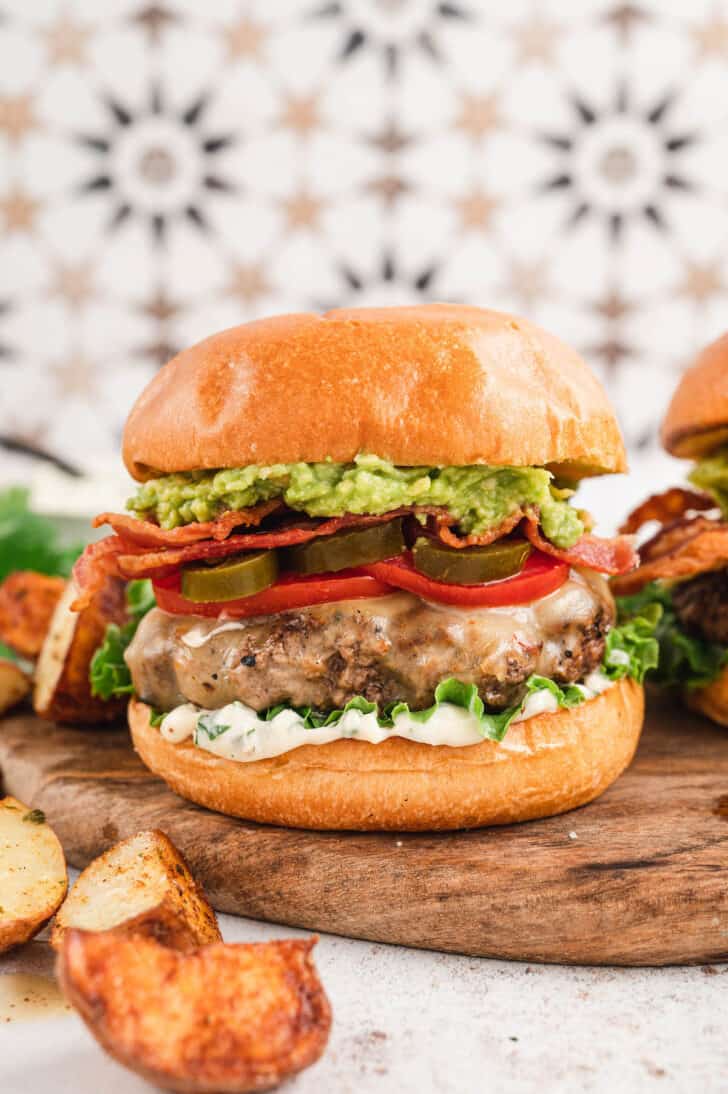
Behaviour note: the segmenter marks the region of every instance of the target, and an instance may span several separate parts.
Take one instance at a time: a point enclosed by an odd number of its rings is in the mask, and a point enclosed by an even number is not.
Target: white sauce
[[[233,621],[229,621],[221,624],[211,630],[206,630],[204,625],[198,625],[193,627],[188,631],[182,635],[182,641],[189,647],[195,649],[199,648],[215,636],[226,631],[245,629],[245,625],[239,622]]]
[[[426,723],[418,722],[406,713],[398,714],[392,728],[380,728],[374,713],[366,714],[356,710],[347,711],[335,725],[314,729],[305,727],[300,716],[294,710],[283,710],[269,721],[259,718],[256,712],[242,703],[234,702],[213,711],[206,711],[192,704],[183,704],[165,716],[160,726],[161,735],[172,744],[191,739],[196,746],[221,757],[243,762],[272,758],[304,745],[322,745],[344,738],[351,738],[375,744],[396,736],[424,744],[460,747],[481,743],[483,738],[476,718],[463,708],[444,702]],[[539,714],[556,711],[558,707],[555,697],[546,689],[528,696],[514,722],[523,721]],[[611,681],[599,671],[590,674],[579,687],[586,700],[593,698],[611,686]],[[198,728],[198,721],[202,715],[212,734]],[[215,728],[230,726],[216,736]]]

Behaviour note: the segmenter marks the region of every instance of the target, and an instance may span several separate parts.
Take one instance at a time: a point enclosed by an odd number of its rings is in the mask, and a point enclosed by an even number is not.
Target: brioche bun
[[[710,344],[701,351],[692,365],[683,375],[674,393],[662,425],[661,436],[663,445],[672,455],[682,458],[697,459],[728,443],[728,333]]]
[[[323,315],[296,314],[273,317],[223,331],[182,352],[157,373],[133,407],[124,431],[123,456],[131,476],[142,481],[162,473],[303,461],[349,462],[359,453],[372,454],[404,466],[488,465],[549,466],[570,479],[627,469],[622,438],[605,392],[579,356],[556,338],[525,321],[506,314],[465,306],[441,304],[416,307],[336,310]]]
[[[135,748],[146,766],[183,797],[210,809],[249,820],[299,828],[406,831],[467,828],[511,823],[557,814],[587,803],[602,793],[621,773],[632,759],[642,727],[644,706],[643,688],[626,678],[597,697],[571,710],[542,714],[511,726],[503,743],[488,741],[466,747],[430,746],[394,737],[378,745],[345,739],[322,746],[306,745],[272,759],[241,763],[216,756],[187,742],[171,744],[150,723],[150,707],[137,700],[130,701],[129,723]]]

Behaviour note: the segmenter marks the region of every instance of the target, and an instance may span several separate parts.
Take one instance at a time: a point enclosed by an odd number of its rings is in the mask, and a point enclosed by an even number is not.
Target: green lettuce
[[[0,581],[12,572],[19,570],[31,570],[53,576],[67,577],[76,559],[83,549],[83,544],[63,545],[59,540],[58,530],[53,521],[29,510],[29,490],[18,487],[13,487],[0,492]]]
[[[728,648],[688,634],[682,628],[675,612],[670,589],[660,582],[652,582],[636,594],[617,598],[618,626],[608,635],[606,660],[609,661],[609,644],[613,634],[620,631],[627,636],[627,645],[616,649],[624,648],[630,657],[642,657],[649,680],[663,687],[677,686],[691,688],[702,687],[710,683],[717,677],[728,662]],[[652,639],[647,635],[646,626],[652,626]]]
[[[102,644],[96,651],[91,661],[89,675],[92,694],[105,700],[132,694],[133,687],[129,670],[124,659],[124,653],[134,636],[140,621],[148,611],[155,606],[155,600],[150,581],[146,580],[131,581],[126,588],[126,600],[130,617],[128,622],[121,626],[114,623],[108,624]]]
[[[552,680],[534,674],[526,681],[526,694],[521,702],[499,712],[487,712],[475,684],[466,684],[454,678],[443,680],[435,690],[435,702],[424,710],[412,711],[407,703],[396,702],[382,708],[360,696],[354,697],[342,708],[323,713],[308,707],[294,707],[288,704],[279,704],[269,708],[259,715],[268,722],[283,710],[292,709],[302,718],[305,728],[319,728],[337,724],[346,712],[354,709],[366,714],[375,713],[379,726],[392,729],[397,715],[407,714],[416,722],[427,723],[444,702],[466,709],[477,721],[483,738],[502,742],[512,721],[522,710],[529,695],[539,691],[549,691],[556,699],[559,707],[571,708],[584,701],[584,692],[575,685],[560,686]],[[209,726],[203,713],[197,727],[211,737],[210,728],[217,737],[228,727]]]

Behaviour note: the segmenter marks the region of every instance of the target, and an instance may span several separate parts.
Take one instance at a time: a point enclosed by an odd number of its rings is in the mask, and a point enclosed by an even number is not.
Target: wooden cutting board
[[[630,770],[598,801],[564,816],[505,828],[433,835],[319,833],[260,826],[216,815],[179,799],[140,765],[125,731],[61,729],[23,713],[0,722],[0,763],[6,791],[46,813],[74,866],[82,867],[113,842],[145,827],[161,827],[184,852],[216,909],[268,921],[361,938],[460,953],[532,961],[596,964],[653,965],[728,961],[728,732],[665,702],[654,701],[638,753]]]

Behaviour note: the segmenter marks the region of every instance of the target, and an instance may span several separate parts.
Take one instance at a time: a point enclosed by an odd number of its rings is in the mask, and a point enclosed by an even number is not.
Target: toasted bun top
[[[674,393],[662,426],[661,436],[664,447],[675,456],[694,459],[708,454],[728,442],[728,333],[702,349],[692,365],[684,374]]]
[[[228,329],[179,354],[156,375],[133,407],[124,432],[123,454],[128,471],[140,481],[159,473],[283,462],[350,461],[359,453],[373,454],[399,465],[549,465],[574,477],[626,470],[625,452],[616,419],[602,388],[579,356],[553,336],[527,322],[502,313],[463,306],[440,304],[416,307],[336,310],[323,315],[297,314],[279,316]]]

